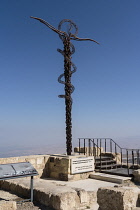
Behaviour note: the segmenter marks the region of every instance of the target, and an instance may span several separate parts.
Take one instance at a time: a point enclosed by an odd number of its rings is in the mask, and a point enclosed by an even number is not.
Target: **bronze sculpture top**
[[[75,23],[68,19],[66,19],[62,20],[59,24],[58,29],[57,29],[50,24],[46,21],[40,18],[34,17],[32,16],[30,17],[39,21],[44,24],[52,30],[61,36],[68,36],[71,40],[84,41],[92,41],[98,44],[99,44],[98,42],[92,39],[88,38],[81,38],[77,37],[78,29]],[[69,26],[68,33],[64,32],[66,31],[61,31],[61,26],[64,22],[68,22],[70,23]],[[71,31],[73,26],[74,26],[75,30],[76,28],[75,34],[73,34],[69,31]]]
[[[78,32],[78,28],[75,23],[68,19],[65,19],[60,22],[57,29],[51,25],[46,21],[42,19],[36,17],[32,17],[32,16],[30,17],[39,21],[44,24],[52,30],[59,35],[60,39],[62,40],[64,45],[64,49],[63,50],[59,49],[58,50],[64,57],[64,73],[59,76],[58,78],[58,82],[65,85],[65,94],[61,95],[59,95],[60,98],[64,98],[65,99],[66,113],[66,139],[67,155],[71,155],[72,149],[72,121],[71,117],[72,103],[72,99],[71,94],[72,94],[74,90],[74,86],[71,83],[71,77],[74,72],[76,72],[76,67],[72,61],[71,60],[71,56],[75,51],[75,49],[73,45],[70,41],[72,40],[83,41],[92,41],[98,44],[100,44],[98,42],[92,39],[88,38],[81,38],[77,37]],[[68,25],[67,32],[66,32],[62,30],[61,29],[63,23],[69,23]],[[75,32],[71,33],[74,28]],[[64,78],[64,80],[61,79]]]

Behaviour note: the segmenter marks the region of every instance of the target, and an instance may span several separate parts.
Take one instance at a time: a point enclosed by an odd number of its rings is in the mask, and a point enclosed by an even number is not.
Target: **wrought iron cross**
[[[64,84],[65,86],[65,95],[59,95],[60,98],[64,98],[65,100],[66,120],[66,145],[67,155],[71,155],[72,149],[72,119],[71,115],[72,107],[72,101],[71,94],[72,94],[74,90],[74,86],[71,83],[71,77],[74,72],[76,72],[76,67],[73,62],[72,64],[71,58],[72,55],[75,51],[75,49],[72,43],[71,44],[71,40],[84,41],[92,41],[98,44],[100,44],[99,43],[92,39],[86,38],[81,38],[77,37],[78,29],[78,28],[75,23],[68,19],[65,19],[60,22],[57,29],[44,20],[36,17],[32,17],[31,15],[31,18],[33,18],[40,21],[40,22],[44,24],[52,30],[58,34],[64,45],[64,49],[63,50],[59,49],[57,49],[64,57],[64,73],[59,76],[58,78],[58,82]],[[67,32],[61,30],[62,24],[66,22],[68,25]],[[73,29],[75,30],[75,33],[72,33]],[[64,77],[64,80],[61,79]],[[73,69],[70,68],[72,67]]]

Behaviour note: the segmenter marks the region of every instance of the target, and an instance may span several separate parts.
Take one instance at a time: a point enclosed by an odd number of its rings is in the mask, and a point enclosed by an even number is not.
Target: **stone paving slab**
[[[102,173],[92,173],[94,174],[90,174],[90,178],[104,181],[115,183],[122,184],[126,182],[131,180],[132,178],[131,177],[127,177],[115,175],[108,174]]]
[[[70,187],[74,189],[75,188],[79,188],[83,189],[87,191],[92,191],[97,192],[97,190],[101,187],[105,187],[117,185],[114,183],[108,182],[100,180],[87,179],[83,180],[74,181],[68,182],[64,181],[50,180],[47,179],[46,182],[51,183],[51,182],[56,184],[57,185],[64,185]]]

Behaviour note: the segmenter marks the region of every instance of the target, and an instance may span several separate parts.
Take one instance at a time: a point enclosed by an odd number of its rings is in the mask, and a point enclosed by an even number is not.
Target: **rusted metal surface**
[[[78,28],[75,23],[68,19],[65,19],[60,22],[57,29],[44,20],[43,20],[39,18],[30,16],[33,18],[40,21],[40,22],[44,24],[56,33],[58,34],[63,43],[64,47],[64,49],[63,50],[59,49],[58,50],[64,57],[64,73],[59,76],[58,78],[58,82],[65,85],[65,94],[61,95],[59,95],[60,98],[64,98],[65,100],[66,120],[66,147],[67,155],[71,155],[72,149],[72,118],[71,114],[72,108],[72,101],[71,94],[72,94],[74,90],[74,86],[71,83],[71,77],[74,72],[76,72],[76,67],[73,62],[72,64],[71,58],[72,60],[72,55],[75,51],[75,49],[72,43],[71,44],[71,40],[84,41],[92,41],[98,44],[100,44],[99,43],[92,39],[86,38],[81,38],[77,37],[78,29]],[[61,29],[63,24],[64,26],[66,22],[68,25],[67,30],[66,32],[62,30]],[[73,32],[74,29],[74,34]]]

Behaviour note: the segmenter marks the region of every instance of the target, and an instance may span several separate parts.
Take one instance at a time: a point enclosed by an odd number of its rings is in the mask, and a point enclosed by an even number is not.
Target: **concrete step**
[[[115,183],[122,184],[126,182],[131,180],[131,177],[127,177],[114,175],[101,173],[91,173],[89,177],[93,179],[101,180],[104,181],[111,182]]]

